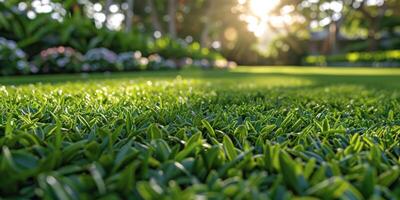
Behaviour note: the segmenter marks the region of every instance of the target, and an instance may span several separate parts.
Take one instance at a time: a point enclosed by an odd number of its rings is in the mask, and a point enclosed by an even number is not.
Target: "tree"
[[[385,0],[380,3],[369,5],[367,0],[362,0],[361,2],[357,2],[357,4],[353,4],[353,7],[358,11],[359,15],[354,17],[360,17],[365,23],[363,23],[367,26],[368,34],[367,39],[368,37],[369,49],[371,51],[375,51],[379,49],[380,34],[383,29],[384,21],[389,19],[387,18],[395,17],[399,17],[399,13],[395,13],[400,9],[400,2],[397,0]],[[355,19],[353,18],[353,20],[357,20]]]
[[[134,11],[134,5],[135,1],[133,0],[127,0],[126,5],[127,3],[127,7],[125,21],[125,29],[127,32],[131,31],[133,23]]]
[[[113,0],[106,0],[105,7],[105,15],[108,17],[110,14],[110,6],[113,5]]]
[[[177,9],[178,5],[176,0],[168,0],[168,28],[170,37],[175,39],[177,37],[176,20]]]
[[[162,26],[160,22],[156,5],[154,0],[147,0],[149,8],[150,8],[150,12],[151,18],[152,26],[154,30],[160,32],[161,34],[165,34],[164,33]]]

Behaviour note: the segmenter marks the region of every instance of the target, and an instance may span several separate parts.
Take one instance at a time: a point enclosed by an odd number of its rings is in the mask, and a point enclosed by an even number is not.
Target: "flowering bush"
[[[89,50],[84,56],[85,60],[85,64],[83,67],[83,71],[119,71],[123,70],[122,66],[118,64],[118,55],[113,52],[105,48],[97,48]]]
[[[61,47],[50,48],[42,51],[38,57],[37,55],[36,62],[37,66],[38,66],[41,73],[50,73],[73,72],[80,72],[82,68],[83,62],[83,57],[80,53],[69,47],[59,46]]]
[[[194,60],[192,66],[197,67],[204,69],[208,69],[212,68],[212,66],[209,60],[205,59],[200,59],[202,60]]]
[[[180,59],[178,62],[179,69],[180,68],[187,68],[193,66],[193,59],[188,57],[187,57]]]
[[[150,55],[148,58],[149,63],[148,64],[148,68],[151,70],[157,70],[163,67],[164,60],[161,56],[157,54],[152,54],[154,55]]]
[[[157,54],[152,54],[154,55],[150,55],[148,58],[149,61],[148,68],[152,70],[159,70],[172,69],[176,69],[178,68],[178,64],[175,60],[171,59],[165,59],[159,55]]]
[[[221,69],[232,69],[237,67],[237,64],[235,62],[229,61],[225,59],[217,59],[212,61],[211,60],[211,65],[216,68]]]
[[[18,48],[16,43],[13,41],[5,39],[0,37],[0,75],[26,74],[30,72],[30,66],[28,62],[27,61],[26,54],[22,50]]]
[[[177,61],[173,59],[167,59],[163,64],[160,69],[178,69],[179,67]]]
[[[148,63],[148,59],[142,56],[141,52],[137,51],[135,52],[128,52],[122,53],[118,55],[118,64],[125,70],[131,71],[132,70],[145,70],[147,67]]]
[[[192,66],[204,69],[210,69],[214,68],[221,69],[232,69],[237,67],[237,65],[235,62],[229,61],[225,59],[219,58],[220,59],[208,60],[206,59],[194,60]]]
[[[89,50],[84,56],[70,47],[63,47],[63,46],[51,48],[44,50],[37,56],[31,66],[27,61],[27,56],[22,50],[18,48],[15,42],[0,37],[0,75],[5,75],[35,73],[65,73],[88,72],[120,71],[124,70],[128,71],[137,70],[152,70],[175,69],[190,67],[198,67],[204,69],[218,68],[223,69],[235,67],[236,64],[219,57],[198,59],[193,60],[191,57],[173,58],[164,58],[158,54],[153,54],[147,57],[143,57],[140,51],[122,53],[118,55],[111,51],[105,48],[98,48]]]

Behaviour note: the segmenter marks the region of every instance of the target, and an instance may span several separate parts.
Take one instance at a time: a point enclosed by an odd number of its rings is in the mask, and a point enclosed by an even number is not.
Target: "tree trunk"
[[[334,22],[330,24],[329,29],[329,40],[330,54],[334,54],[338,53],[338,46],[339,28],[339,22]]]
[[[159,19],[157,11],[154,0],[148,0],[148,7],[149,5],[151,12],[150,10],[152,24],[154,31],[158,31],[162,34],[164,34],[164,32],[160,22]]]
[[[176,20],[177,5],[177,1],[175,0],[168,0],[168,17],[169,15],[168,26],[169,34],[172,38],[176,38],[177,37]]]
[[[66,11],[67,12],[67,16],[69,16],[69,17],[74,15],[75,14],[81,14],[81,10],[79,4],[78,5],[78,0],[72,0],[74,1],[65,2],[64,1],[62,5],[63,7]]]
[[[378,26],[374,19],[373,23],[372,21],[371,23],[371,27],[369,27],[368,34],[369,51],[377,51],[378,49],[379,41],[376,36],[377,32],[376,33],[377,27]]]
[[[127,2],[128,8],[126,12],[125,27],[126,32],[127,32],[131,31],[133,23],[134,11],[134,0],[127,0]]]
[[[364,0],[361,4],[360,8],[359,9],[364,16],[365,20],[368,20],[368,26],[369,24],[368,31],[368,35],[369,51],[374,51],[378,50],[379,46],[380,39],[378,37],[379,30],[379,26],[385,15],[387,8],[388,8],[387,1],[384,1],[383,5],[379,7],[379,9],[377,15],[373,15],[365,9],[364,5],[366,1],[367,0]]]
[[[209,23],[205,23],[204,26],[204,27],[201,34],[201,39],[200,37],[201,41],[200,42],[202,47],[204,48],[208,48],[209,42],[209,35],[210,25]]]
[[[105,9],[105,14],[107,17],[107,19],[110,13],[110,9],[109,11],[111,5],[113,4],[113,0],[106,0]]]
[[[202,47],[207,48],[209,44],[209,34],[211,27],[210,27],[212,23],[210,21],[211,17],[212,19],[211,15],[213,15],[213,12],[212,12],[215,0],[211,0],[213,1],[210,1],[207,7],[205,15],[203,22],[204,27],[203,28],[201,34],[200,42]]]

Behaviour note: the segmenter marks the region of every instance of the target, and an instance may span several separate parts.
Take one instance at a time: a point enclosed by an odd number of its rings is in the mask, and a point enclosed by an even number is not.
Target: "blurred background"
[[[179,68],[186,65],[232,67],[238,65],[281,65],[356,66],[393,67],[400,65],[400,0],[394,0],[105,0],[101,1],[79,0],[34,0],[30,1],[0,0],[0,61],[2,74],[7,74],[123,70],[151,68]]]

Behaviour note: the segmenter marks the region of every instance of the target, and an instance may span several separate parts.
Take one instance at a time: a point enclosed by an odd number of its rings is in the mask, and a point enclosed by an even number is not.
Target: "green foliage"
[[[0,9],[0,35],[13,40],[32,57],[37,55],[43,50],[57,46],[64,46],[71,47],[80,52],[84,53],[96,48],[107,48],[117,53],[135,51],[140,51],[144,56],[148,56],[152,54],[158,54],[167,59],[171,58],[176,59],[188,57],[194,59],[204,59],[215,60],[224,58],[220,54],[205,48],[200,48],[198,43],[187,44],[185,41],[178,39],[172,39],[166,36],[158,39],[154,39],[149,35],[133,30],[129,32],[121,31],[113,31],[106,28],[97,28],[92,20],[79,14],[77,14],[64,18],[62,22],[52,19],[50,14],[38,14],[35,19],[30,19],[23,13],[17,12],[1,4]]]
[[[342,80],[329,79],[334,73],[319,76],[269,75],[219,71],[208,71],[198,75],[187,73],[175,78],[176,74],[155,72],[117,79],[117,74],[106,80],[91,80],[51,84],[31,84],[15,86],[0,86],[0,172],[1,176],[0,191],[2,198],[87,199],[192,199],[198,197],[214,199],[319,199],[395,199],[400,195],[399,168],[400,101],[398,71],[385,72],[394,79],[364,78],[355,70],[349,85]],[[377,79],[383,84],[382,80],[393,81],[381,88],[367,87],[368,83]],[[322,80],[325,84],[309,85]],[[58,81],[69,80],[62,76]],[[16,84],[18,79],[13,79],[11,83]]]
[[[36,67],[39,67],[35,73],[64,73],[79,72],[82,70],[83,60],[83,55],[71,48],[67,47],[60,46],[60,47],[51,48],[44,50],[36,57],[34,62]]]
[[[30,66],[28,62],[27,63],[27,58],[25,52],[20,49],[14,41],[8,40],[4,38],[0,37],[0,75],[24,74],[26,74],[30,72]]]
[[[108,49],[104,48],[96,48],[88,51],[85,55],[85,66],[83,67],[83,71],[94,71],[94,72],[98,71],[102,72],[103,71],[119,71],[123,70],[123,67],[118,65],[117,61],[118,59],[118,55],[112,51]]]
[[[389,50],[391,51],[369,52],[357,52],[345,54],[328,56],[308,56],[304,59],[304,63],[307,65],[328,65],[331,63],[339,62],[350,63],[367,63],[371,64],[375,62],[387,62],[400,63],[400,50]]]
[[[216,60],[203,59],[194,61],[190,58],[172,59],[165,59],[157,54],[153,54],[147,57],[142,57],[142,53],[138,51],[132,52],[123,52],[118,55],[106,48],[95,48],[90,50],[83,56],[72,48],[63,46],[51,48],[44,50],[37,56],[31,65],[27,62],[24,51],[18,49],[15,42],[0,38],[0,49],[3,54],[0,58],[1,70],[0,75],[35,74],[75,73],[86,72],[102,72],[125,71],[150,70],[165,70],[178,69],[190,67],[196,67],[209,69],[214,68],[227,69],[236,67],[236,63],[227,61],[222,58],[215,57]]]
[[[143,57],[142,58],[142,53],[138,51],[134,52],[124,52],[119,54],[118,57],[118,62],[126,71],[137,70],[143,70],[147,68],[148,60],[147,58]]]

